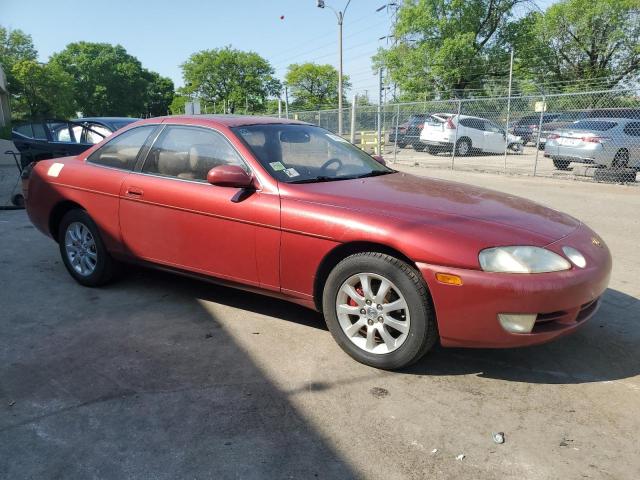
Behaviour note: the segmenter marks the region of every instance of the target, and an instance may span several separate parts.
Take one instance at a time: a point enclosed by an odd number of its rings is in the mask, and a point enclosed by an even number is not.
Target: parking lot
[[[282,478],[479,479],[640,478],[640,348],[640,257],[638,253],[640,197],[635,186],[591,184],[564,178],[531,178],[446,170],[447,155],[434,156],[408,149],[397,154],[398,169],[484,186],[527,197],[580,218],[597,231],[610,247],[615,262],[612,278],[600,312],[574,335],[550,344],[518,350],[470,350],[437,348],[416,365],[401,372],[384,372],[356,363],[336,346],[319,314],[285,302],[140,268],[131,268],[115,283],[101,290],[79,287],[64,270],[56,245],[33,228],[23,211],[0,211],[0,478]],[[455,160],[481,171],[489,161],[498,170],[503,156],[477,156]],[[508,166],[533,170],[531,147],[522,155],[508,155]],[[500,445],[492,441],[492,432],[505,432],[506,442]],[[540,155],[539,172],[554,168]],[[438,168],[411,167],[414,162]]]
[[[510,174],[525,175],[533,175],[542,176],[588,180],[592,181],[593,173],[595,169],[593,165],[572,163],[569,170],[559,170],[555,168],[550,158],[545,158],[543,149],[536,153],[536,147],[529,144],[519,153],[509,151],[506,157],[502,154],[475,154],[462,157],[457,155],[453,160],[453,169],[458,170],[464,170],[480,172],[506,172]],[[394,151],[393,145],[388,145],[385,149],[384,158],[389,160],[411,165],[417,164],[422,167],[443,168],[451,169],[452,165],[452,153],[441,153],[433,155],[425,151],[416,151],[410,146]],[[636,173],[636,181],[640,181],[640,174]]]

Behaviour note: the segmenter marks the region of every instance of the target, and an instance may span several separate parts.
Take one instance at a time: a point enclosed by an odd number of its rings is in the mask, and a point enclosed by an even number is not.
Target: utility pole
[[[507,154],[509,139],[509,132],[508,132],[510,116],[511,99],[512,85],[513,63],[514,55],[514,51],[512,47],[510,58],[509,84],[508,89],[508,95],[507,112],[505,130],[505,138],[504,161],[504,169],[506,172],[507,166]]]
[[[282,103],[280,97],[278,99],[278,118],[281,118],[282,116]]]
[[[326,5],[324,0],[317,0],[317,8],[323,8],[328,7],[335,13],[338,23],[338,45],[339,57],[338,80],[338,135],[342,135],[343,131],[343,114],[342,116],[343,108],[343,52],[342,48],[343,28],[343,20],[351,0],[348,0],[343,10],[339,11],[328,5]]]

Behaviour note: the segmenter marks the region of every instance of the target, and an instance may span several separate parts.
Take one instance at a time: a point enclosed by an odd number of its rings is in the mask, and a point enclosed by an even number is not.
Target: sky
[[[76,41],[104,42],[122,45],[146,67],[172,79],[177,87],[183,85],[180,64],[197,51],[230,45],[238,49],[256,52],[268,60],[276,70],[276,76],[282,79],[289,64],[309,62],[338,65],[337,40],[337,20],[332,10],[316,8],[316,0],[200,0],[110,0],[106,2],[84,2],[60,0],[0,0],[0,25],[14,29],[21,29],[32,36],[41,61],[46,62],[51,54],[61,50],[69,43]],[[389,33],[392,18],[385,11],[375,12],[377,8],[385,4],[387,0],[352,0],[345,14],[343,40],[343,55],[344,73],[349,75],[353,87],[347,95],[367,93],[373,101],[377,93],[378,81],[371,68],[371,57],[387,40],[378,40]],[[343,9],[347,0],[332,0],[325,3],[337,9]],[[553,0],[540,0],[539,4],[545,6]]]

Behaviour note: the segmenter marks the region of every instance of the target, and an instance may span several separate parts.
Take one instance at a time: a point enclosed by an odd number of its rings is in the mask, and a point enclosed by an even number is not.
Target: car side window
[[[640,137],[640,122],[631,122],[626,125],[624,129],[624,133],[630,136]]]
[[[144,144],[149,136],[155,129],[157,125],[144,125],[146,126],[137,127],[122,133],[91,154],[88,158],[88,162],[100,165],[127,170],[134,170],[138,154],[141,148]]]
[[[497,125],[491,122],[485,120],[484,125],[484,130],[494,133],[500,133],[500,134],[504,133],[503,129]]]
[[[224,136],[210,129],[186,126],[167,126],[151,149],[145,161],[142,171],[147,173],[190,180],[206,181],[209,170],[217,166],[226,165],[237,165],[248,171],[248,168],[240,156]]]

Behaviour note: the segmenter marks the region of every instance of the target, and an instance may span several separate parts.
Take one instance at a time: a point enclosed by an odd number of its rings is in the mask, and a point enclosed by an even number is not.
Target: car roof
[[[77,118],[72,121],[109,121],[107,122],[116,121],[135,121],[140,120],[139,118],[129,117],[80,117],[82,118]]]
[[[213,126],[217,126],[234,127],[256,125],[277,124],[311,125],[309,123],[290,119],[274,117],[245,115],[221,115],[205,114],[203,115],[178,115],[152,118],[145,121],[156,122],[160,120],[164,123],[179,123],[192,124],[196,123],[207,124]]]

